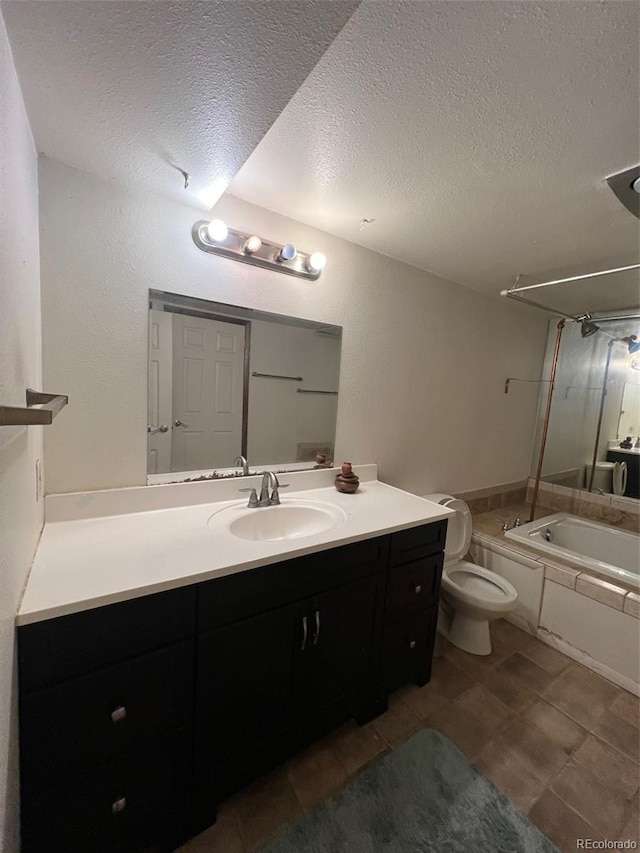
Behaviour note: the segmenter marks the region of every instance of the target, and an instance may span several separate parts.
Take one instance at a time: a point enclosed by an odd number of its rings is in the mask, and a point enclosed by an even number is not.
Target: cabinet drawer
[[[445,518],[445,520],[423,525],[391,534],[390,565],[393,566],[416,560],[443,550],[446,536],[447,522]]]
[[[185,726],[190,722],[192,711],[194,656],[193,639],[115,666],[24,696],[21,702],[21,770],[24,790],[45,788],[97,763],[109,760],[154,738]]]
[[[383,536],[324,551],[209,581],[199,585],[198,618],[198,631],[206,631],[301,600],[308,597],[384,570],[387,566],[388,556],[389,536]]]
[[[22,828],[22,853],[139,853],[150,848],[165,851],[173,850],[185,837],[191,783],[189,765],[191,750],[190,730],[185,730],[126,757],[103,765],[47,792],[36,796],[23,795],[21,808]]]
[[[443,558],[442,553],[434,556],[425,558],[402,565],[390,570],[387,589],[386,617],[387,621],[397,621],[415,614],[437,603],[439,595]]]
[[[21,693],[63,681],[188,638],[195,633],[195,585],[181,588],[24,626],[18,628],[18,649]]]
[[[402,685],[412,682],[424,685],[430,680],[431,662],[437,615],[437,606],[409,619],[385,627],[382,672],[382,681],[386,691],[392,691]]]

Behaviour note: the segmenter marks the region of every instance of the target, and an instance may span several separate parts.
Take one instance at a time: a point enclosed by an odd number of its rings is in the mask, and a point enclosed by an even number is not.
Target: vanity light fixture
[[[209,222],[206,229],[208,238],[214,243],[221,243],[228,237],[228,229],[225,223],[219,219],[214,219]]]
[[[324,267],[326,263],[326,258],[324,254],[320,252],[314,252],[310,257],[307,262],[307,269],[312,272],[320,272]]]
[[[246,241],[244,247],[244,251],[248,254],[253,254],[258,251],[259,251],[262,246],[262,242],[261,238],[255,235],[251,235]]]
[[[195,223],[192,229],[192,237],[197,247],[202,251],[294,276],[314,281],[319,278],[326,263],[326,258],[320,251],[309,254],[298,251],[292,243],[280,244],[265,240],[254,234],[241,232],[226,226],[219,218],[209,222],[203,220]]]
[[[290,243],[287,243],[281,248],[276,257],[277,262],[290,261],[296,259],[297,251],[294,245]]]

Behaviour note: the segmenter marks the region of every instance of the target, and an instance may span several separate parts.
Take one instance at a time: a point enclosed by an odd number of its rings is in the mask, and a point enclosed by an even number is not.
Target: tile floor
[[[251,853],[277,834],[280,828],[325,799],[368,765],[424,727],[435,728],[451,739],[499,789],[563,851],[575,851],[577,838],[614,841],[630,839],[640,846],[639,700],[503,620],[492,625],[493,655],[483,659],[460,651],[438,637],[431,683],[425,687],[406,686],[391,697],[389,711],[365,726],[346,725],[221,805],[218,823],[179,849],[179,853]]]

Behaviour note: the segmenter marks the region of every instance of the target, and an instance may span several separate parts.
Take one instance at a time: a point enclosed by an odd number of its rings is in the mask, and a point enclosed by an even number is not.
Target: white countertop
[[[122,504],[127,506],[126,493],[140,490],[114,490],[109,493],[110,513],[46,522],[16,620],[19,626],[202,581],[450,517],[453,511],[373,479],[365,479],[376,466],[362,466],[360,490],[354,494],[341,494],[331,484],[335,470],[286,476],[293,488],[282,495],[282,504],[295,503],[296,498],[326,503],[344,510],[344,519],[336,527],[302,538],[273,541],[243,540],[232,535],[225,527],[212,529],[206,524],[212,515],[227,507],[244,506],[246,499],[202,501],[202,495],[212,496],[216,489],[183,491],[182,495],[199,494],[192,504],[113,514],[119,491],[123,493]],[[61,496],[68,507],[74,501],[80,508],[92,502],[100,505],[101,493],[88,493],[78,496]],[[177,487],[148,486],[151,504],[157,504],[164,495],[157,490]],[[229,484],[218,491],[220,496],[229,497]],[[308,488],[315,474],[321,488]],[[67,510],[49,516],[70,515]],[[254,485],[247,477],[242,484]]]

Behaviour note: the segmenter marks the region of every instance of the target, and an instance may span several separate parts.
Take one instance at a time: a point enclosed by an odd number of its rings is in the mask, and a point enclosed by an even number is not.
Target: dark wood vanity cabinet
[[[624,494],[627,497],[640,498],[640,454],[625,453],[614,449],[607,451],[607,461],[612,462],[624,462],[627,466],[627,482]]]
[[[22,853],[137,853],[146,849],[170,850],[189,834],[191,815],[195,607],[196,587],[178,589],[18,628]]]
[[[389,692],[405,682],[427,683],[430,675],[446,522],[434,523],[178,589],[18,628],[23,853],[93,853],[169,851],[216,820],[216,802],[326,732],[353,717],[362,723],[385,710]]]
[[[202,828],[214,821],[216,802],[291,754],[298,748],[354,716],[366,716],[373,697],[372,684],[379,649],[389,544],[388,537],[380,537],[202,584],[199,597],[195,767],[196,781],[196,824]]]

